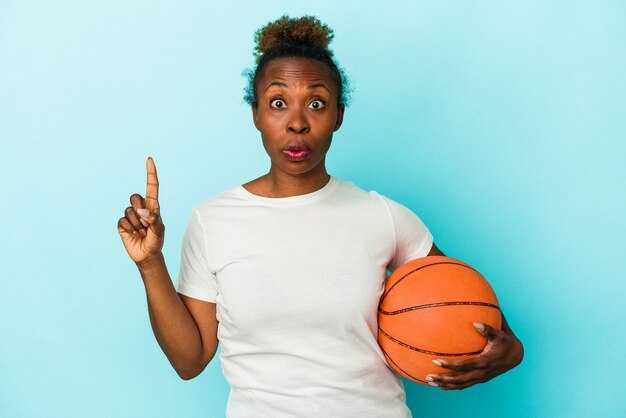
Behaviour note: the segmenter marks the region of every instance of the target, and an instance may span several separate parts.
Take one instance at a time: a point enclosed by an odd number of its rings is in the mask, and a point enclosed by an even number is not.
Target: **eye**
[[[278,109],[282,109],[282,108],[286,107],[286,105],[282,99],[272,99],[270,102],[270,106]],[[276,105],[273,105],[274,104]]]
[[[318,110],[324,108],[324,102],[321,100],[317,99],[312,102],[311,103],[310,105],[313,109]]]

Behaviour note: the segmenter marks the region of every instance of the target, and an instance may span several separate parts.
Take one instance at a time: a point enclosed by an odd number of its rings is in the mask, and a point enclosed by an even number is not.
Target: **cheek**
[[[316,124],[321,130],[326,131],[333,131],[336,123],[337,117],[336,112],[329,112],[316,120]]]
[[[257,120],[257,127],[261,132],[264,137],[270,135],[274,134],[282,129],[282,124],[281,119],[273,115],[267,115],[267,114]]]

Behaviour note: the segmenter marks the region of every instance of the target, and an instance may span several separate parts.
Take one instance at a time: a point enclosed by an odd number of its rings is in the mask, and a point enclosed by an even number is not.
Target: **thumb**
[[[143,220],[147,223],[149,228],[154,232],[158,232],[162,227],[162,220],[159,213],[155,212],[156,211],[151,211],[145,208],[140,208],[136,210],[136,211],[139,216]]]
[[[486,324],[479,322],[474,322],[474,326],[481,335],[486,336],[488,340],[492,340],[498,337],[500,331],[499,331],[492,327]]]

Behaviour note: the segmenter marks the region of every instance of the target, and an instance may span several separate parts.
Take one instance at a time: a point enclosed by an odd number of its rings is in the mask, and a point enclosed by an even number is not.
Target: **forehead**
[[[323,82],[330,89],[335,88],[331,71],[326,64],[316,60],[304,58],[294,58],[290,57],[276,59],[267,64],[261,78],[257,83],[262,93],[272,82],[279,81],[283,81],[290,87],[305,87],[314,82]]]

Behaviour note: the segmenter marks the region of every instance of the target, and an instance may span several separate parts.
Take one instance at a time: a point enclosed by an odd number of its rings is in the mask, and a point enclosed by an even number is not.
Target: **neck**
[[[330,176],[327,172],[323,163],[311,172],[299,175],[293,175],[280,170],[272,166],[268,174],[265,175],[265,181],[266,193],[271,197],[275,198],[296,196],[311,193],[320,189],[328,183]]]

